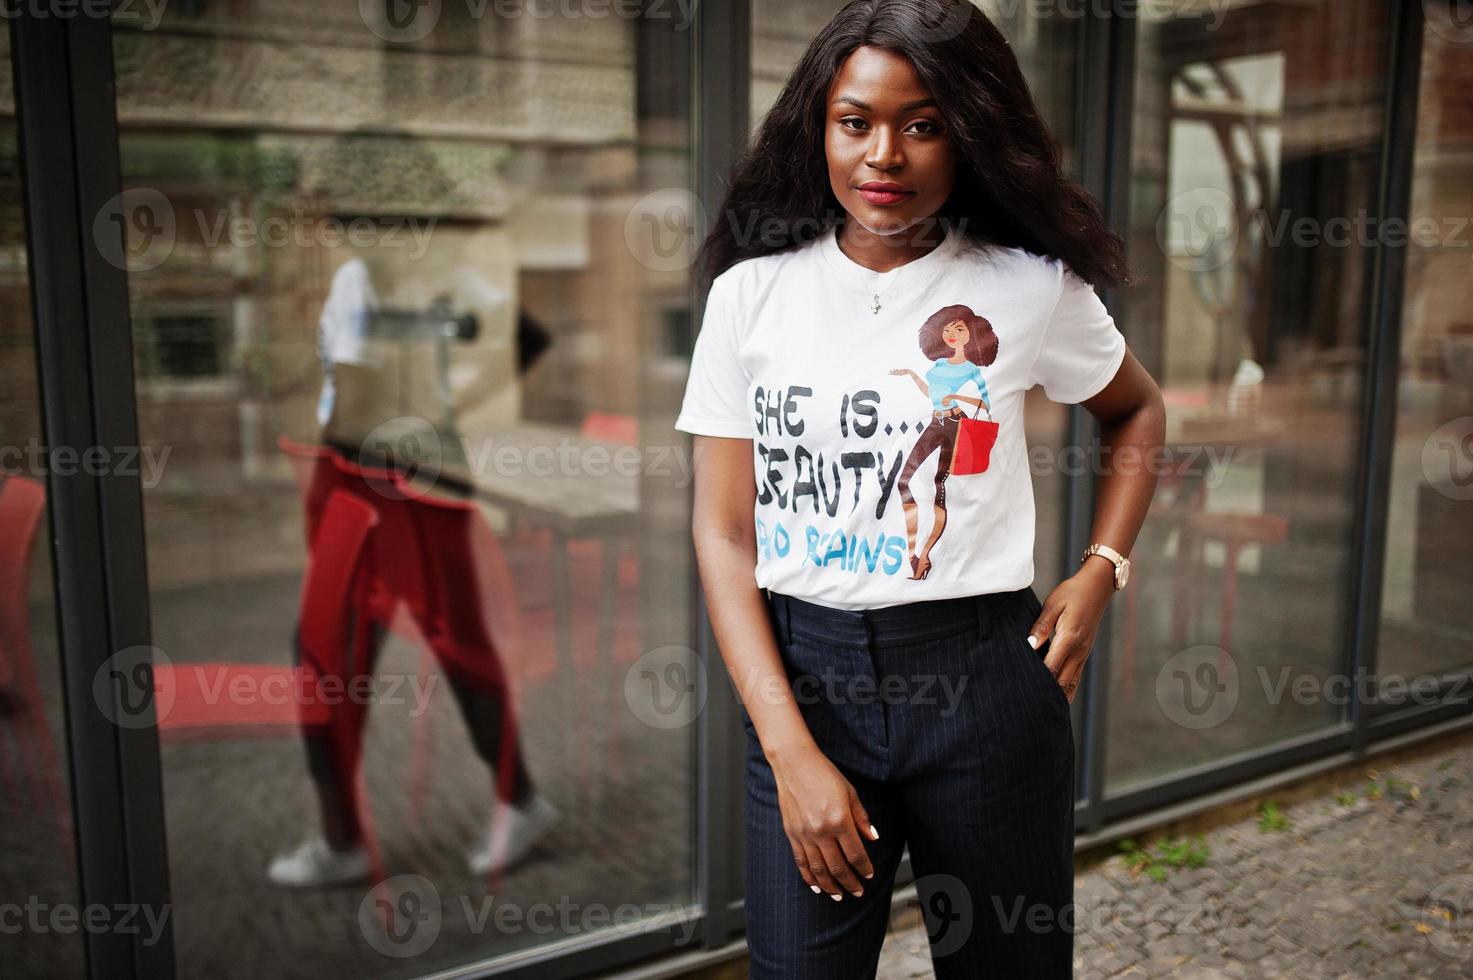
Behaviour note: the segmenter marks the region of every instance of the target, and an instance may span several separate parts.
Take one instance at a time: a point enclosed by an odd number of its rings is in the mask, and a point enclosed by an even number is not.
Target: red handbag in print
[[[953,475],[967,475],[985,472],[989,464],[991,452],[996,442],[999,431],[999,424],[992,420],[989,408],[987,420],[962,415],[958,422],[958,429],[949,473]]]

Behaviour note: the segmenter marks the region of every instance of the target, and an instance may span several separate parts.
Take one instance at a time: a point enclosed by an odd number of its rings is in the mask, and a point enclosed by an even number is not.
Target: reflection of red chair
[[[322,511],[331,492],[343,484],[332,461],[338,455],[331,447],[301,444],[283,435],[278,438],[278,446],[292,465],[293,474],[303,501],[306,532],[305,539],[310,549]]]
[[[1282,516],[1274,514],[1234,513],[1201,513],[1193,514],[1191,521],[1193,531],[1203,539],[1220,541],[1227,549],[1223,569],[1222,594],[1219,616],[1220,645],[1223,661],[1231,651],[1231,633],[1237,597],[1238,562],[1243,548],[1251,544],[1273,544],[1282,542],[1287,538],[1288,520]],[[1187,616],[1194,614],[1195,608],[1188,608]],[[1195,594],[1188,602],[1195,604]]]
[[[1174,573],[1174,588],[1178,598],[1173,607],[1173,641],[1179,650],[1185,645],[1188,622],[1181,595],[1191,590],[1195,573],[1193,564],[1198,542],[1189,519],[1205,505],[1205,484],[1199,479],[1192,479],[1189,470],[1194,463],[1185,463],[1159,474],[1156,496],[1151,503],[1148,524],[1154,528],[1174,528],[1178,534]],[[1146,591],[1144,579],[1151,573],[1138,565],[1132,567],[1131,584],[1126,590],[1123,638],[1123,694],[1127,699],[1134,696],[1136,674],[1135,661],[1139,636],[1140,602]]]
[[[345,489],[364,499],[376,508],[392,494],[373,492],[375,488],[388,488],[396,477],[386,471],[374,471],[371,489],[360,469],[346,461],[338,450],[330,446],[302,444],[282,435],[278,439],[278,446],[291,464],[303,505],[306,544],[311,548],[324,503],[334,489]],[[391,601],[392,592],[380,577],[371,584],[371,603],[381,616],[375,621],[410,642],[420,642],[421,638],[411,620],[412,610]],[[375,541],[390,539],[378,550],[377,557],[392,566],[394,549],[406,547],[408,540],[402,515],[386,513],[380,507],[380,516],[392,525],[383,533],[374,533]],[[370,561],[376,556],[371,548]]]
[[[357,601],[364,627],[351,645],[356,657],[367,655],[373,624],[386,624],[405,611],[419,629],[421,677],[429,678],[437,658],[466,710],[466,691],[496,707],[495,736],[472,725],[478,751],[497,771],[503,797],[522,768],[513,695],[502,660],[502,650],[519,649],[514,584],[498,541],[472,502],[432,498],[392,470],[362,465],[334,456],[342,487],[371,501],[382,518],[370,537],[366,579]],[[429,714],[415,717],[411,771],[411,803],[417,816],[429,775]],[[497,643],[486,621],[487,609],[496,609],[496,621],[504,627]]]
[[[584,417],[579,433],[586,438],[595,439],[627,445],[638,445],[638,421],[634,416],[596,411],[591,411]]]
[[[0,482],[0,695],[13,702],[8,706],[11,717],[4,719],[15,735],[15,750],[0,749],[0,784],[6,799],[16,805],[23,805],[14,784],[32,766],[43,778],[30,784],[33,790],[31,801],[38,811],[48,807],[65,823],[71,814],[61,782],[60,770],[33,659],[28,599],[32,548],[45,506],[45,489],[38,481],[15,475]]]
[[[416,621],[422,623],[428,608],[428,594],[416,531],[408,508],[409,498],[398,474],[393,470],[362,466],[335,454],[331,461],[337,472],[337,485],[370,503],[380,514],[380,522],[370,537],[367,558],[368,569],[366,607],[372,620],[388,628],[402,604]]]
[[[155,664],[153,669],[157,726],[162,740],[210,737],[243,737],[302,736],[324,740],[338,772],[353,773],[352,783],[341,790],[353,794],[375,878],[383,878],[382,854],[371,828],[363,783],[357,764],[360,743],[350,735],[365,707],[342,682],[349,668],[351,604],[364,577],[362,558],[365,542],[379,518],[372,506],[339,488],[328,494],[314,523],[315,535],[300,593],[297,638],[300,664],[294,666],[229,663]],[[238,689],[251,693],[246,699],[231,694]]]
[[[411,489],[408,508],[417,533],[429,599],[423,624],[428,648],[432,648],[446,671],[455,674],[459,682],[502,705],[495,769],[498,781],[498,798],[510,797],[518,747],[517,699],[503,657],[509,651],[516,657],[521,649],[520,629],[512,576],[499,542],[473,502],[416,494]],[[423,732],[416,729],[414,778],[427,778],[428,770]],[[485,612],[494,609],[490,622],[499,627],[493,637]],[[415,793],[413,799],[418,801],[423,793]]]
[[[301,592],[299,638],[304,653],[303,666],[200,662],[153,665],[157,727],[163,739],[226,735],[233,737],[298,735],[302,725],[326,725],[331,719],[331,708],[318,697],[317,676],[339,672],[348,640],[343,624],[349,619],[348,601],[366,536],[378,519],[372,508],[340,490],[327,500],[320,518],[321,540],[310,556]],[[250,691],[250,697],[233,700],[232,691]]]

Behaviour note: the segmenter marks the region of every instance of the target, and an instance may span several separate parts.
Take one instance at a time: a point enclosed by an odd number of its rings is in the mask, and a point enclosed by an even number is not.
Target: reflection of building
[[[77,821],[35,805],[0,828],[6,892],[117,904],[169,897],[179,906],[167,944],[179,975],[238,972],[246,963],[325,976],[499,966],[543,953],[588,976],[664,952],[717,949],[741,932],[740,734],[729,692],[698,615],[688,533],[688,445],[670,430],[695,323],[684,269],[664,269],[639,242],[638,202],[710,191],[837,0],[701,4],[693,29],[681,4],[649,5],[648,15],[500,15],[495,4],[195,2],[166,5],[161,21],[16,18],[12,30],[37,53],[28,61],[0,45],[0,267],[7,371],[0,386],[0,447],[92,441],[136,416],[139,442],[168,456],[160,482],[52,480],[47,532],[30,558],[29,627],[48,729],[73,774]],[[1243,785],[1460,721],[1457,705],[1265,697],[1260,678],[1300,677],[1316,689],[1355,670],[1429,678],[1442,693],[1471,665],[1461,546],[1468,539],[1473,356],[1467,211],[1473,121],[1465,99],[1473,42],[1452,4],[1333,0],[1143,3],[1141,16],[1101,20],[1098,5],[990,3],[1065,151],[1128,241],[1137,284],[1108,298],[1135,352],[1164,384],[1177,458],[1205,462],[1166,478],[1076,710],[1081,839],[1094,842]],[[86,681],[112,649],[152,643],[178,664],[214,658],[274,664],[285,658],[303,567],[300,503],[275,439],[315,436],[317,322],[334,271],[351,257],[368,263],[385,304],[421,310],[443,297],[479,318],[479,337],[454,349],[450,372],[458,419],[472,449],[578,444],[572,472],[503,480],[479,497],[513,572],[509,598],[528,638],[509,663],[518,678],[531,760],[569,816],[570,830],[500,894],[673,916],[680,927],[478,933],[452,910],[427,956],[392,963],[367,948],[354,921],[362,894],[281,895],[260,886],[259,866],[308,805],[296,745],[260,739],[160,747],[89,712]],[[385,838],[447,901],[477,891],[451,868],[483,815],[462,783],[471,748],[449,736],[438,697],[422,729],[387,705],[367,737],[368,783]],[[1040,592],[1077,561],[1088,473],[1038,475]],[[1184,653],[1195,670],[1230,656],[1240,685],[1229,719],[1195,728],[1167,695]],[[686,650],[702,650],[709,697],[696,725],[664,729],[632,708],[642,690],[695,670]],[[431,349],[387,349],[383,397],[402,415],[436,413]],[[58,201],[104,202],[127,187],[128,274],[100,259],[91,214],[69,224]],[[1035,397],[1026,424],[1034,445],[1061,452],[1085,417]],[[83,967],[81,940],[54,934],[1,962]],[[90,940],[95,973],[127,959],[160,955],[116,936]],[[1376,236],[1387,219],[1419,219],[1434,231],[1404,249]],[[395,637],[385,654],[388,673],[421,677],[413,638]],[[130,310],[132,376],[104,316],[112,299]],[[547,352],[519,371],[518,321],[547,330]],[[622,444],[647,465],[626,479],[594,468]],[[366,217],[367,242],[326,243],[321,232]],[[95,131],[116,108],[118,160]],[[680,208],[662,209],[660,230],[683,236]],[[39,764],[0,739],[0,760]],[[27,110],[28,157],[10,112]]]

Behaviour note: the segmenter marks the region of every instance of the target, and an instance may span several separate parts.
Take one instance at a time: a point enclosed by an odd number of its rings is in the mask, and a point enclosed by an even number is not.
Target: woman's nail
[[[869,872],[871,873],[864,874],[863,877],[867,879],[873,878],[873,872]]]
[[[1027,637],[1027,642],[1031,649],[1037,650],[1038,646],[1038,640],[1034,635],[1030,634]]]
[[[869,832],[872,839],[878,839],[879,833],[872,823],[869,828]]]
[[[850,893],[857,897],[861,897],[863,893],[862,889],[856,890]]]
[[[834,894],[830,896],[833,900],[837,902],[842,900],[842,894]]]
[[[811,889],[814,893],[818,894],[822,891],[820,887],[816,885],[810,885]]]

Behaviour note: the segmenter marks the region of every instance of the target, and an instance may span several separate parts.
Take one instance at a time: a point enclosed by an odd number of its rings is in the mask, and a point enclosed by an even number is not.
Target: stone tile
[[[1361,797],[1366,780],[1359,773],[1320,798],[1299,802],[1287,810],[1293,828],[1283,833],[1260,833],[1256,816],[1206,834],[1211,857],[1203,868],[1171,871],[1164,885],[1130,874],[1121,860],[1111,858],[1075,880],[1083,925],[1075,940],[1075,978],[1170,977],[1174,980],[1385,977],[1473,978],[1473,926],[1466,919],[1451,926],[1432,911],[1439,897],[1455,903],[1473,892],[1473,743],[1473,738],[1436,756],[1400,766],[1379,764],[1377,780],[1393,779],[1420,790],[1416,799]],[[1358,793],[1349,807],[1334,798],[1343,789]],[[880,980],[896,980],[916,974],[881,971]],[[1419,934],[1417,924],[1432,925],[1432,934]]]

